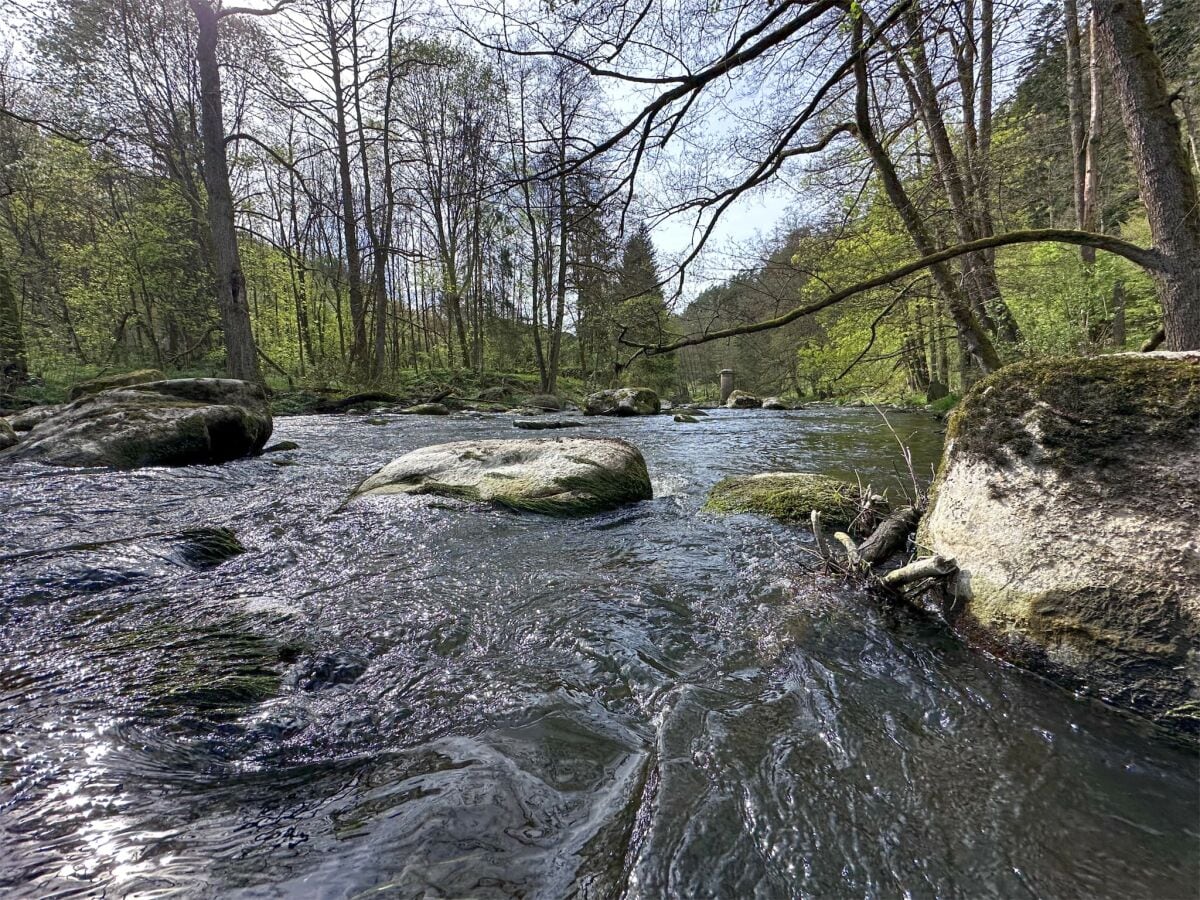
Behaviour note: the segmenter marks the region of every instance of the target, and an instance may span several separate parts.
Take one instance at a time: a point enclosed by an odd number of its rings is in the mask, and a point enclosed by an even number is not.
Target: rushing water
[[[780,469],[858,474],[882,487],[902,468],[893,437],[869,409],[720,413],[698,425],[676,426],[667,418],[592,421],[570,434],[624,436],[646,453],[657,499],[592,519],[564,521],[423,498],[383,498],[342,506],[350,488],[383,463],[411,448],[452,439],[519,436],[506,417],[405,418],[305,417],[277,419],[275,438],[298,441],[301,450],[226,465],[118,473],[11,466],[0,471],[0,780],[0,892],[9,895],[415,897],[900,897],[1195,898],[1200,887],[1200,800],[1196,757],[1122,716],[962,647],[933,621],[872,599],[814,571],[809,534],[752,516],[717,518],[698,509],[708,487],[725,474]],[[202,526],[231,526],[250,551],[209,570],[188,566],[160,537],[87,549],[16,553]],[[925,474],[941,446],[937,422],[925,415],[891,416]]]

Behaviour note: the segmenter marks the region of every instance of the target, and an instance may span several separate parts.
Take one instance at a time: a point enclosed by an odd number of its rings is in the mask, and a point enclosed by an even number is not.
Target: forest
[[[1165,127],[1179,132],[1173,165],[1194,177],[1200,136],[1200,21],[1190,0],[1164,0],[1136,13],[1145,35],[1105,35],[1100,5],[930,1],[846,12],[839,3],[678,7],[679,28],[604,2],[555,10],[542,22],[485,2],[430,10],[392,0],[300,0],[240,9],[200,0],[11,0],[0,64],[0,329],[5,391],[21,398],[53,397],[71,381],[135,368],[231,375],[290,389],[346,390],[428,381],[471,385],[514,374],[543,394],[642,384],[673,400],[713,398],[719,369],[733,368],[746,389],[792,397],[922,402],[960,393],[980,376],[1011,360],[1182,344],[1161,331],[1169,285],[1147,245],[1161,247],[1165,209],[1140,181],[1134,150]],[[724,214],[765,204],[785,210],[756,229],[723,228]],[[1123,68],[1146,63],[1168,96],[1157,108]],[[949,248],[956,255],[871,285],[870,280]],[[1189,201],[1160,164],[1144,175],[1162,179],[1167,205]],[[1186,260],[1197,234],[1194,211],[1177,252]],[[1178,121],[1137,124],[1143,112]]]

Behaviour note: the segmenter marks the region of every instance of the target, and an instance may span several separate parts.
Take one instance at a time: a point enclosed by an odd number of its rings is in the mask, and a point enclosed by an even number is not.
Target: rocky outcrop
[[[102,376],[76,384],[69,389],[67,396],[69,402],[83,397],[111,389],[165,380],[165,375],[157,369],[144,369],[124,373]]]
[[[736,390],[729,395],[724,405],[728,408],[735,409],[742,409],[759,408],[763,405],[759,398],[747,392]]]
[[[653,497],[644,458],[635,446],[619,439],[579,438],[464,441],[425,447],[394,460],[357,487],[353,496],[396,494],[429,494],[493,503],[514,509],[562,516],[594,513]]]
[[[762,399],[762,409],[769,410],[786,411],[792,409],[792,406],[779,397],[773,396]]]
[[[1014,662],[1177,729],[1200,730],[1200,478],[1200,353],[1158,353],[1028,362],[1007,367],[976,385],[952,416],[931,507],[917,535],[923,549],[956,559],[960,571],[944,599],[944,615],[970,640]]]
[[[32,430],[37,424],[54,415],[64,407],[61,405],[39,405],[27,409],[19,413],[8,417],[8,424],[18,433]]]
[[[105,466],[124,469],[146,466],[220,463],[259,452],[271,435],[272,420],[264,390],[258,385],[227,379],[175,379],[112,389],[79,398],[36,426],[21,443],[0,454],[2,460],[26,460],[65,466]]]
[[[818,474],[781,472],[770,472],[753,475],[727,477],[713,486],[704,507],[711,511],[730,513],[760,513],[790,524],[808,524],[813,510],[820,512],[825,525],[849,529],[858,534],[869,534],[888,507],[886,499],[855,484]]]
[[[4,450],[10,448],[18,443],[18,436],[7,420],[0,419],[0,450]]]
[[[585,415],[625,416],[656,415],[661,411],[661,403],[657,393],[647,388],[631,387],[600,391],[587,396],[584,402]]]

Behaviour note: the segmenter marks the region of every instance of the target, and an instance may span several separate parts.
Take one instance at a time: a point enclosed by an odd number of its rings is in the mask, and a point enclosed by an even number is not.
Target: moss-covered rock
[[[105,390],[164,380],[165,376],[162,372],[156,369],[144,369],[124,373],[102,376],[75,384],[68,391],[67,397],[68,401],[73,401],[82,397],[98,393]]]
[[[661,402],[657,394],[649,388],[637,387],[627,387],[596,392],[587,396],[584,402],[584,411],[586,415],[623,416],[655,415],[661,411]]]
[[[786,411],[791,410],[793,407],[781,398],[776,396],[772,396],[763,399],[761,405],[764,410]]]
[[[979,383],[961,402],[951,420],[931,506],[917,537],[925,549],[956,558],[960,571],[945,600],[946,617],[971,640],[1019,664],[1175,728],[1200,729],[1200,681],[1196,661],[1200,653],[1200,549],[1196,522],[1200,503],[1200,353],[1161,353],[1029,362],[1008,367]]]
[[[25,440],[0,455],[0,459],[32,461],[65,466],[104,466],[127,469],[144,466],[218,463],[258,453],[271,435],[272,420],[264,390],[258,385],[227,379],[177,379],[113,389],[79,398],[36,426]]]
[[[682,424],[696,424],[699,420],[695,415],[687,413],[682,413],[674,415],[673,420],[675,423]]]
[[[705,510],[727,513],[760,513],[790,524],[809,524],[814,509],[821,513],[824,522],[829,526],[850,529],[861,534],[869,533],[888,508],[887,500],[855,484],[818,474],[779,472],[770,472],[753,475],[726,477],[712,488],[705,503]]]
[[[19,439],[17,434],[7,420],[0,419],[0,450],[5,450],[17,444]]]
[[[560,411],[562,408],[562,403],[560,399],[554,395],[544,394],[535,394],[526,398],[522,405],[547,411]]]
[[[397,413],[408,415],[433,415],[440,416],[449,415],[451,411],[447,406],[441,403],[432,402],[418,404],[400,409]]]
[[[762,404],[761,400],[752,394],[739,390],[735,390],[729,396],[724,404],[727,408],[736,409],[741,409],[760,408]]]
[[[498,504],[513,509],[560,516],[590,514],[653,497],[644,458],[634,445],[616,439],[580,438],[463,441],[422,448],[398,458],[359,485],[353,496],[397,494],[430,494]]]

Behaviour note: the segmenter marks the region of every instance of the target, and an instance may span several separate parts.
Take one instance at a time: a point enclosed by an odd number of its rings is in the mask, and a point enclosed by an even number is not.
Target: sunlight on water
[[[815,571],[810,535],[753,516],[717,517],[699,510],[707,489],[724,475],[779,469],[857,476],[900,500],[908,478],[892,435],[872,410],[807,410],[785,413],[719,411],[695,426],[665,418],[590,421],[572,434],[623,436],[646,453],[656,499],[578,521],[553,520],[433,498],[386,497],[344,505],[354,484],[405,450],[447,440],[516,436],[508,417],[390,418],[375,427],[351,417],[278,419],[276,437],[300,444],[283,467],[269,457],[216,467],[113,473],[12,466],[0,471],[0,554],[11,555],[0,577],[0,771],[1,887],[7,896],[64,894],[348,897],[371,891],[404,896],[671,897],[1194,897],[1200,877],[1196,757],[1126,718],[964,648],[934,621],[868,598]],[[199,526],[230,526],[248,551],[200,570],[170,546],[170,533]],[[928,472],[940,449],[940,424],[927,414],[893,413],[892,424],[913,449],[918,473]]]

